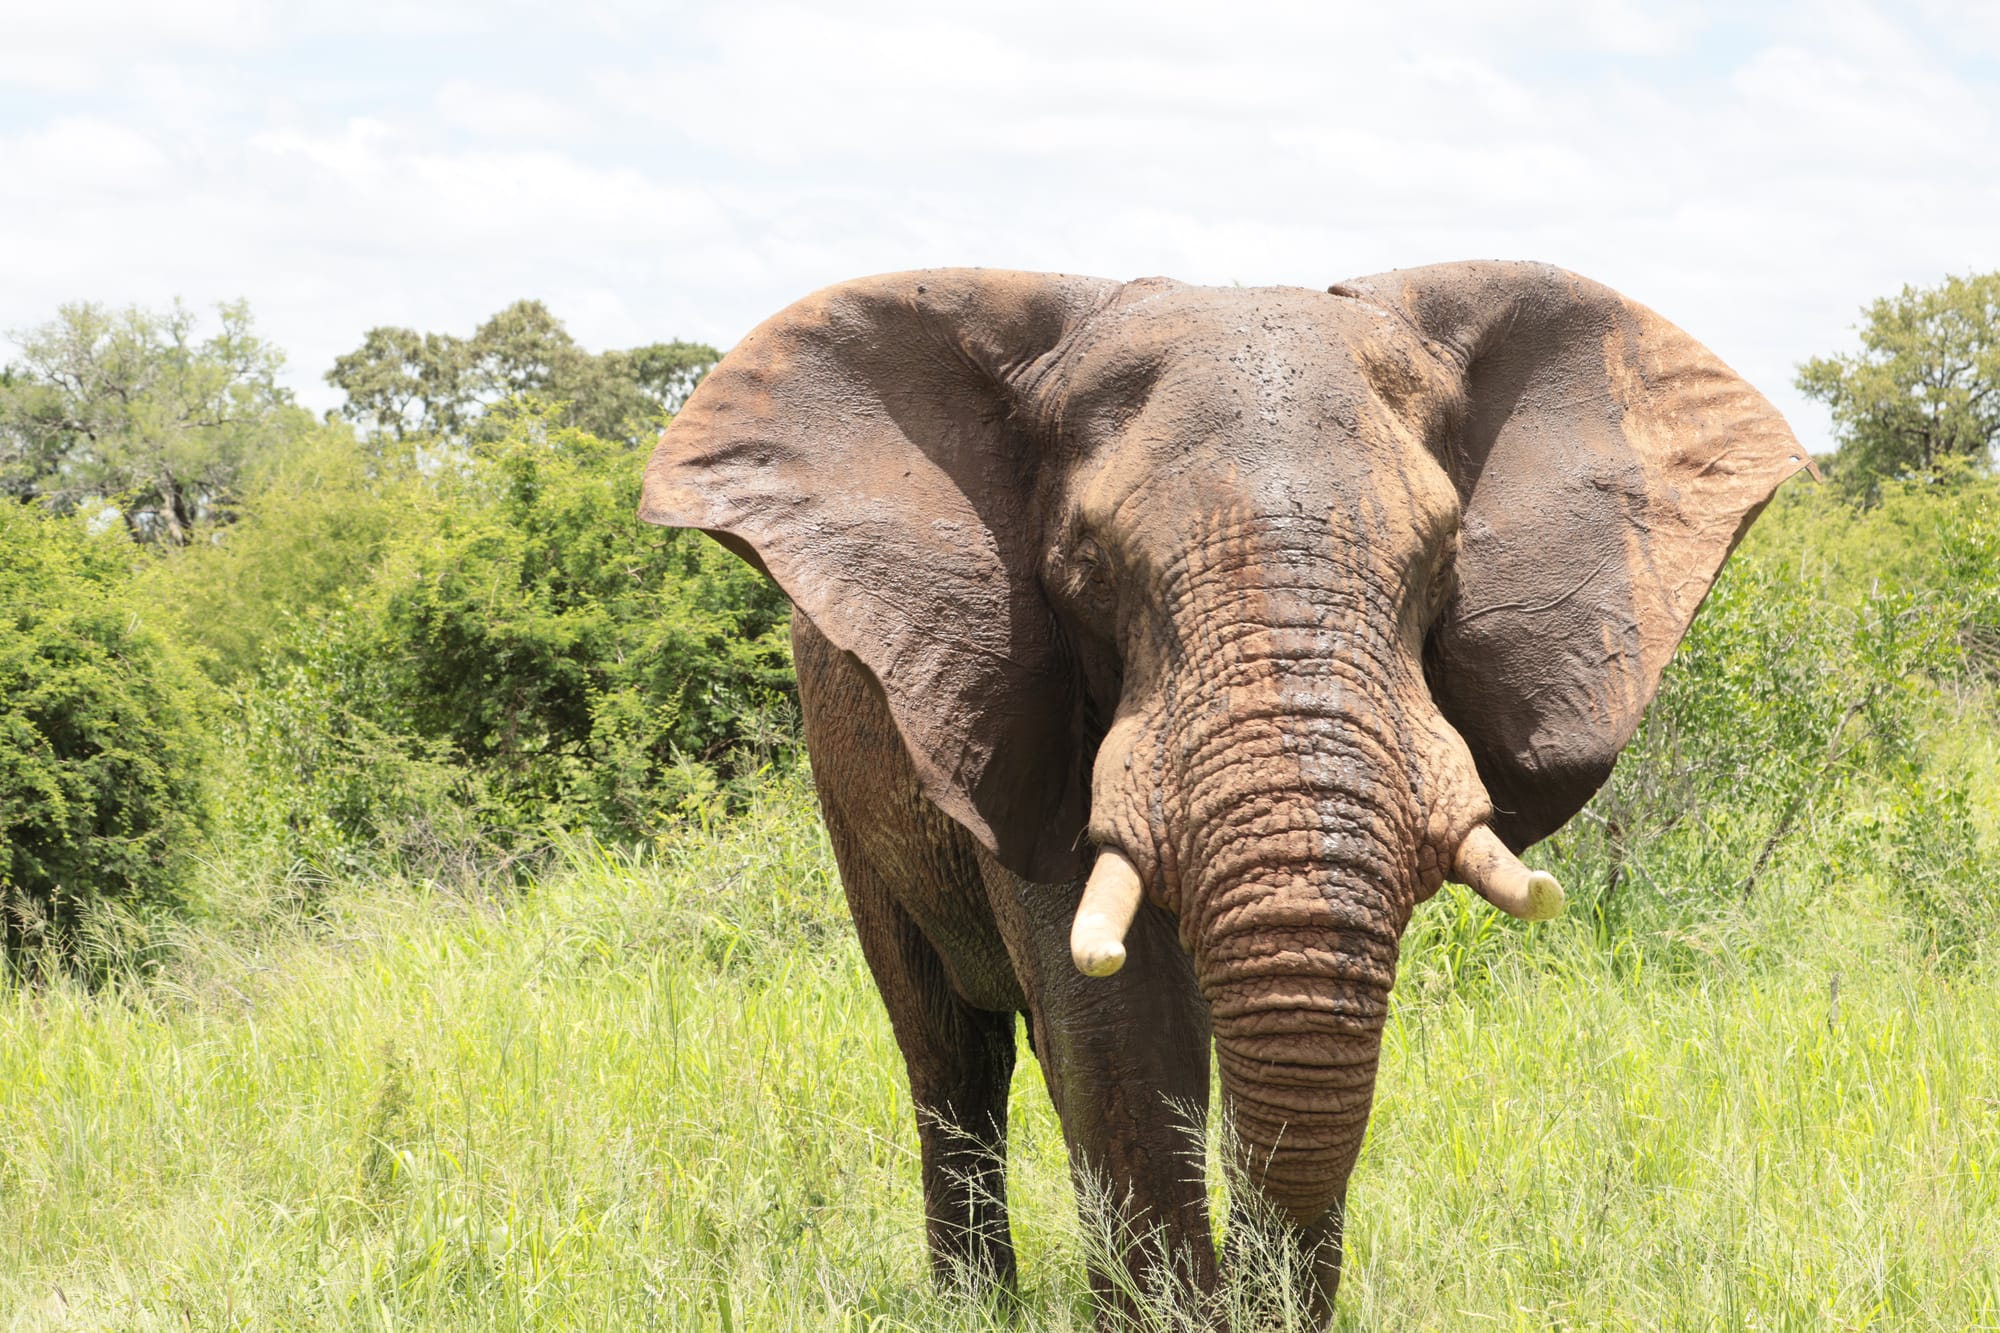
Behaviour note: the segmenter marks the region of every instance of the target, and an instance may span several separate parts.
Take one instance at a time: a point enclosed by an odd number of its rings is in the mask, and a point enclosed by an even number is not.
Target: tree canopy
[[[213,839],[288,867],[509,865],[575,829],[626,843],[655,836],[691,811],[729,800],[792,743],[794,704],[782,593],[699,534],[650,528],[635,517],[647,445],[718,354],[679,340],[592,354],[541,303],[520,301],[463,337],[378,327],[327,376],[348,398],[342,413],[319,420],[278,383],[284,357],[255,333],[247,307],[225,304],[206,322],[181,304],[162,312],[73,304],[17,339],[22,353],[0,372],[0,702],[0,973],[23,945],[72,946],[98,906],[183,907],[192,866]]]
[[[244,469],[257,452],[313,428],[313,419],[276,380],[285,360],[281,352],[255,334],[247,306],[221,304],[217,332],[201,338],[197,315],[179,302],[163,313],[81,303],[63,306],[53,321],[19,335],[22,357],[0,374],[0,491],[66,513],[100,502],[116,509],[133,537],[145,542],[185,546],[201,524],[230,521],[238,503]]]
[[[416,434],[460,440],[498,436],[505,428],[486,421],[489,410],[512,396],[527,395],[564,406],[564,423],[606,440],[636,441],[654,434],[720,355],[705,344],[673,341],[593,354],[581,347],[542,302],[522,299],[492,316],[468,338],[387,326],[370,329],[360,347],[338,358],[326,380],[348,396],[342,414],[369,429],[401,440]]]
[[[1934,288],[1904,287],[1898,295],[1878,299],[1865,308],[1858,352],[1810,359],[1799,368],[1797,387],[1831,407],[1839,451],[1832,468],[1837,482],[1852,493],[1872,497],[1885,479],[1930,479],[1953,467],[1989,467],[2000,435],[2000,272],[1948,278]]]

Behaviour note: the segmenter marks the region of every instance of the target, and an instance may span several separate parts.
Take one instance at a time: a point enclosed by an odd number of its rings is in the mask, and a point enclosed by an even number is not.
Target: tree
[[[313,420],[277,382],[284,355],[254,333],[248,308],[240,303],[219,305],[220,329],[209,338],[198,338],[198,317],[179,302],[162,314],[134,307],[119,313],[86,303],[62,306],[55,320],[17,337],[24,353],[0,378],[0,491],[68,513],[97,501],[115,507],[135,539],[181,546],[203,525],[232,519],[245,462],[268,445],[311,428]]]
[[[468,468],[441,474],[431,525],[400,534],[370,589],[383,646],[413,731],[448,743],[523,808],[558,812],[615,836],[651,833],[686,793],[673,771],[689,762],[727,773],[756,758],[740,752],[771,736],[770,715],[789,713],[794,692],[785,627],[789,605],[777,588],[700,534],[651,528],[636,521],[643,457],[632,445],[598,439],[531,405],[496,412],[497,438],[474,447]]]
[[[369,331],[361,347],[338,358],[325,380],[347,393],[342,415],[402,440],[409,431],[456,435],[464,426],[461,416],[467,404],[466,381],[468,365],[465,341],[448,335],[421,334],[406,328],[378,327]]]
[[[1932,288],[1904,287],[1898,296],[1879,299],[1865,308],[1860,352],[1812,359],[1801,365],[1796,383],[1805,394],[1830,405],[1840,448],[1833,467],[1836,480],[1849,491],[1872,498],[1886,478],[1932,479],[1953,466],[1989,466],[2000,435],[2000,272],[1951,278]]]
[[[490,408],[521,394],[565,405],[564,422],[600,438],[635,442],[655,432],[720,356],[707,345],[677,341],[593,354],[582,348],[542,302],[526,300],[508,306],[481,325],[469,339],[390,326],[370,330],[359,348],[337,359],[326,380],[346,393],[345,416],[395,440],[421,434],[459,441],[496,438],[505,428],[487,419]]]
[[[467,443],[448,466],[362,465],[363,446],[330,439],[251,494],[246,517],[224,542],[154,566],[176,584],[160,593],[212,647],[243,711],[224,753],[224,817],[256,839],[311,848],[313,857],[453,855],[477,843],[493,849],[556,827],[586,827],[614,839],[653,836],[685,809],[792,749],[796,696],[785,629],[789,606],[778,588],[699,533],[659,529],[636,521],[645,449],[560,425],[552,409],[525,400],[494,411],[495,438]]]

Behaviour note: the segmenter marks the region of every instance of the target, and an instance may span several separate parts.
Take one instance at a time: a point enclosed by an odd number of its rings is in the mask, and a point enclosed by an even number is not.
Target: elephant
[[[806,748],[846,898],[905,1063],[917,1117],[928,1247],[939,1279],[1011,1285],[1017,1272],[1005,1204],[1005,1142],[1018,1013],[1055,1105],[1078,1184],[1104,1188],[1130,1247],[1090,1278],[1104,1322],[1168,1278],[1211,1292],[1219,1281],[1202,1170],[1212,1056],[1242,1180],[1243,1226],[1262,1216],[1296,1247],[1315,1320],[1329,1320],[1340,1274],[1347,1186],[1364,1138],[1401,937],[1413,911],[1450,877],[1528,920],[1560,906],[1560,885],[1518,857],[1573,816],[1607,777],[1722,564],[1783,479],[1810,463],[1775,407],[1713,354],[1663,317],[1599,284],[1543,263],[1479,261],[1410,268],[1320,288],[1231,288],[980,269],[932,269],[849,280],[805,297],[763,323],[713,369],[662,435],[645,473],[641,518],[710,533],[787,593]]]

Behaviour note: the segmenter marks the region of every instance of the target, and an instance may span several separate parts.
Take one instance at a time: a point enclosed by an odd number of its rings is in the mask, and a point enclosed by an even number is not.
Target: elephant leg
[[[884,894],[871,893],[870,877],[843,862],[843,878],[860,931],[864,954],[885,1004],[908,1071],[919,1136],[927,1237],[934,1275],[941,1286],[996,1284],[1011,1289],[1017,1266],[1007,1216],[1005,1162],[1009,1089],[1015,1058],[1015,1015],[977,1009],[953,993],[934,949],[906,913]]]
[[[815,783],[859,940],[906,1063],[917,1120],[927,1234],[934,1273],[941,1285],[1013,1285],[1017,1271],[1004,1198],[1007,1102],[1015,1056],[1015,1015],[1025,1004],[990,912],[970,837],[926,801],[878,689],[801,616],[794,616],[793,641]]]
[[[1217,1270],[1207,1211],[1204,1134],[1209,1086],[1209,1026],[1188,961],[1169,916],[1143,906],[1126,938],[1128,962],[1112,977],[1085,977],[1075,969],[1067,936],[1080,887],[1029,884],[982,857],[997,918],[1010,945],[1030,1008],[1034,1049],[1063,1128],[1087,1235],[1107,1241],[1116,1255],[1093,1254],[1090,1275],[1102,1322],[1112,1327],[1133,1322],[1143,1301],[1208,1301]]]

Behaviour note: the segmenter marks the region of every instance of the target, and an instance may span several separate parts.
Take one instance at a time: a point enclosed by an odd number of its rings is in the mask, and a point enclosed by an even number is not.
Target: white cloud
[[[170,173],[168,156],[151,137],[135,128],[93,117],[64,117],[0,142],[0,178],[31,185],[24,195],[47,203],[60,199],[62,206],[110,197],[143,198],[160,188]]]
[[[47,25],[31,45],[47,70],[84,71],[75,91],[0,121],[0,175],[36,205],[0,212],[0,328],[39,322],[65,298],[156,301],[246,295],[319,402],[318,373],[374,323],[464,329],[517,296],[539,295],[599,346],[686,335],[728,344],[764,315],[818,285],[862,273],[945,262],[1314,285],[1391,266],[1482,256],[1549,258],[1614,284],[1687,326],[1792,410],[1804,434],[1823,444],[1823,417],[1788,388],[1794,362],[1841,345],[1862,301],[1907,282],[2000,265],[2000,170],[1993,86],[1942,33],[1999,36],[1948,0],[1928,0],[1923,13],[1849,0],[1798,10],[1712,7],[1584,0],[1421,0],[1405,6],[1277,2],[1125,8],[1022,0],[1005,14],[889,0],[859,0],[840,9],[757,0],[660,12],[628,0],[599,0],[557,22],[525,5],[219,1],[154,8],[98,0],[94,18]],[[91,22],[128,34],[100,43]]]
[[[1638,4],[1633,0],[1580,0],[1572,4],[1557,6],[1555,22],[1576,22],[1588,37],[1590,46],[1615,54],[1660,54],[1680,50],[1707,19],[1703,5]]]
[[[482,136],[543,142],[586,133],[586,122],[572,105],[551,96],[456,78],[444,84],[435,95],[436,108],[445,123]]]
[[[0,87],[12,84],[43,90],[90,88],[105,84],[116,68],[136,55],[174,50],[243,50],[263,39],[269,30],[262,0],[64,0],[60,4],[34,3],[10,4],[0,16],[6,39],[0,46]]]

